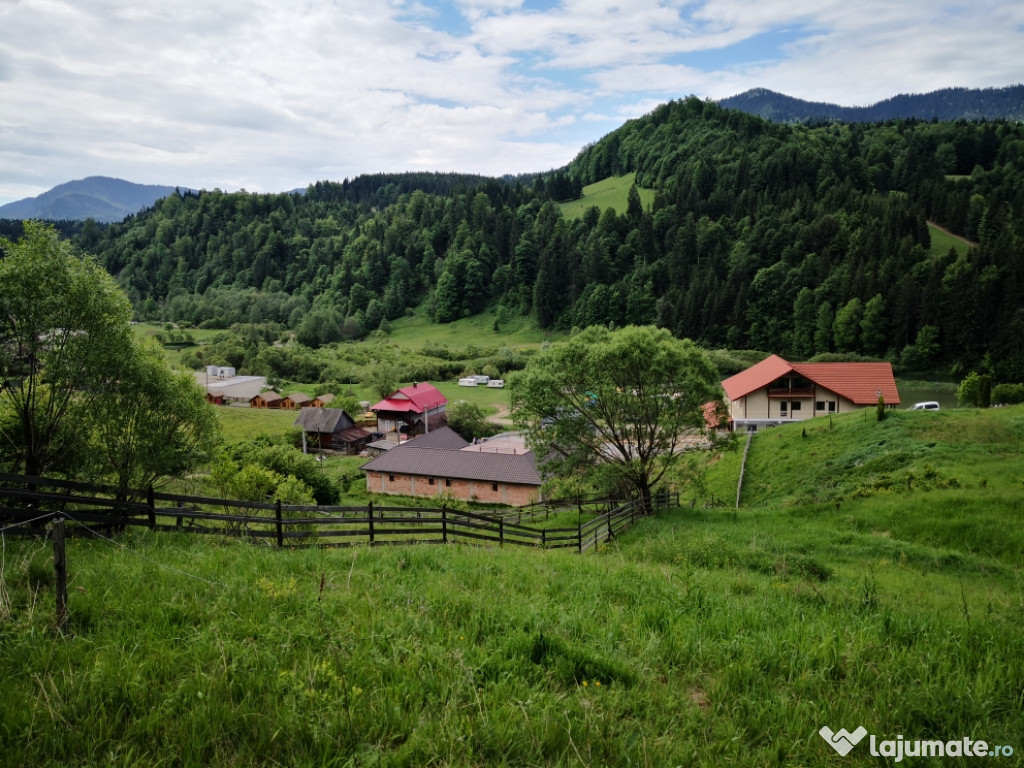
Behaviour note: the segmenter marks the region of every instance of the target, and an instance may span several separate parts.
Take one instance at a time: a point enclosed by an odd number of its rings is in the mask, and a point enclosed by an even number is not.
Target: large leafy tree
[[[22,238],[15,242],[0,239],[0,406],[5,411],[0,423],[0,444],[10,466],[33,476],[68,467],[70,459],[82,446],[81,425],[98,401],[105,397],[120,374],[120,364],[131,348],[130,304],[111,276],[91,258],[77,256],[51,226],[26,221]]]
[[[218,436],[217,417],[191,373],[170,370],[161,353],[153,344],[135,342],[119,367],[120,375],[105,397],[98,400],[90,413],[97,449],[91,453],[99,474],[111,478],[119,488],[146,488],[162,479],[180,474],[209,458]]]
[[[689,340],[675,339],[666,330],[647,326],[629,326],[616,331],[594,325],[564,343],[544,348],[508,383],[512,415],[547,470],[557,475],[607,473],[649,503],[652,490],[679,459],[691,439],[705,428],[705,405],[721,398],[717,372],[707,356]]]

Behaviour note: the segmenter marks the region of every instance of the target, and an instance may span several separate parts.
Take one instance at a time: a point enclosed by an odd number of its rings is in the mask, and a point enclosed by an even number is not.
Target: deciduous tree
[[[70,458],[82,444],[80,424],[120,377],[120,363],[131,350],[130,304],[111,276],[90,257],[77,257],[52,227],[35,222],[25,222],[24,235],[19,241],[0,240],[0,396],[9,415],[0,421],[0,442],[12,466],[34,476],[55,470],[68,471]]]
[[[547,471],[560,475],[572,473],[611,474],[619,485],[629,486],[645,503],[664,474],[677,463],[690,438],[704,430],[706,404],[721,398],[717,372],[707,356],[690,341],[674,339],[666,330],[647,326],[629,326],[613,332],[603,327],[590,327],[566,342],[543,349],[508,383],[512,415]]]

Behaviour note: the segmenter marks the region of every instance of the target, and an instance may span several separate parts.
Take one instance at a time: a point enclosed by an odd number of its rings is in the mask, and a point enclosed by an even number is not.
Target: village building
[[[279,409],[283,399],[282,395],[272,390],[268,390],[257,395],[250,399],[249,403],[251,408],[256,408]]]
[[[297,391],[286,396],[280,401],[279,408],[286,410],[294,410],[310,406],[313,399],[311,396]]]
[[[880,395],[888,408],[894,408],[901,403],[890,362],[791,363],[777,355],[772,355],[748,369],[725,380],[722,385],[733,430],[756,431],[759,426],[770,426],[817,417],[837,414],[876,406]]]
[[[240,404],[245,404],[262,391],[266,384],[266,376],[236,376],[233,368],[211,366],[206,369],[195,372],[196,382],[203,388],[208,402],[221,405]]]
[[[316,396],[309,404],[310,407],[321,408],[329,406],[334,399],[334,394],[326,393]]]
[[[514,506],[524,506],[539,500],[541,495],[541,479],[533,454],[518,435],[504,435],[471,444],[445,425],[424,435],[397,445],[373,459],[362,467],[366,475],[368,492],[386,494],[426,497],[449,496],[466,501]]]
[[[334,451],[357,456],[372,439],[371,433],[357,426],[352,418],[342,409],[306,407],[300,410],[295,420],[294,424],[303,430],[303,440],[304,452],[313,451]]]
[[[412,385],[398,389],[368,409],[376,414],[377,422],[377,430],[386,439],[399,443],[403,436],[411,437],[428,433],[447,424],[447,398],[431,384],[424,382],[417,382]]]

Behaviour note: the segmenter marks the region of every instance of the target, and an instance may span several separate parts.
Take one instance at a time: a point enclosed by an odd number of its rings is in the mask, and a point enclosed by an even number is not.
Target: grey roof
[[[397,446],[362,466],[362,470],[436,477],[541,486],[541,479],[532,453],[519,454],[480,453],[440,448],[422,447],[422,436]]]
[[[300,409],[294,423],[295,426],[302,427],[304,431],[311,432],[333,434],[354,427],[355,423],[347,413],[341,409],[305,407]]]
[[[470,444],[456,432],[448,426],[442,426],[420,436],[413,438],[407,442],[421,448],[429,448],[449,450],[458,450]]]

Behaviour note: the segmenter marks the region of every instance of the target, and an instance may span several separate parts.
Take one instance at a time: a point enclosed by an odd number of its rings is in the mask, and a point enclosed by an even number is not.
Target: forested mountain
[[[215,327],[241,323],[276,323],[295,330],[299,341],[310,346],[357,338],[416,308],[443,323],[496,305],[499,319],[527,312],[545,328],[652,322],[708,345],[767,350],[800,359],[827,352],[887,357],[910,368],[988,363],[1002,380],[1024,381],[1024,186],[1024,126],[1003,121],[942,123],[902,120],[879,124],[785,125],[692,98],[668,103],[586,148],[564,169],[527,182],[469,177],[364,177],[344,184],[319,182],[300,194],[175,194],[122,223],[81,232],[75,242],[97,254],[127,290],[141,316]],[[648,210],[634,191],[625,213],[591,208],[579,219],[564,219],[555,200],[581,185],[631,172],[656,194]],[[978,243],[970,250],[932,253],[928,219]]]
[[[96,176],[62,184],[36,197],[28,198],[0,206],[0,219],[15,219],[76,220],[81,221],[91,218],[99,222],[110,222],[121,221],[128,215],[152,206],[156,200],[175,192],[175,187],[138,184],[114,178]]]
[[[818,121],[873,122],[911,118],[943,121],[997,119],[1024,120],[1024,84],[1011,87],[983,89],[949,88],[925,94],[901,94],[867,107],[846,107],[828,103],[809,102],[765,89],[752,89],[741,94],[718,101],[721,107],[736,109],[777,122],[813,122]]]

